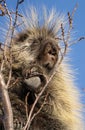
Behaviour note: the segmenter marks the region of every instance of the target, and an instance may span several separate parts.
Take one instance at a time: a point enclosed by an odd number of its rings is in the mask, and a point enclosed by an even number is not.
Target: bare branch
[[[77,2],[72,12],[72,15],[71,16],[73,17],[78,7],[78,3]]]
[[[20,4],[25,1],[23,0],[19,0],[18,4],[19,3]]]
[[[32,122],[33,119],[39,114],[43,107],[46,103],[46,101],[48,94],[45,96],[45,98],[38,111],[35,113],[33,115],[30,122]],[[29,125],[28,128],[29,130]]]
[[[11,106],[10,100],[7,89],[6,85],[3,78],[2,74],[0,72],[0,91],[3,104],[4,110],[4,117],[5,115],[4,119],[3,123],[4,121],[4,126],[6,130],[13,130],[13,116]]]
[[[85,40],[85,37],[81,37],[79,38],[71,43],[70,42],[69,47],[76,44],[82,40]]]
[[[0,70],[0,88],[2,103],[3,103],[4,115],[3,121],[4,127],[7,130],[13,130],[13,116],[11,104],[8,92],[8,88],[11,80],[12,74],[12,52],[11,48],[13,40],[14,30],[16,26],[17,19],[18,13],[18,5],[20,4],[19,1],[20,0],[17,0],[17,2],[15,16],[14,24],[12,26],[13,21],[12,20],[12,15],[8,8],[7,7],[6,1],[4,0],[2,0],[0,5],[0,9],[2,17],[4,15],[6,15],[9,19],[9,25],[5,40],[3,48],[3,57]],[[4,65],[6,62],[9,62],[9,67],[10,65],[9,69],[10,67],[8,74],[9,72],[8,76],[8,80],[6,85],[4,79],[4,78],[2,74],[2,73],[4,66]],[[9,53],[9,59],[10,57],[9,61],[7,61],[7,53]],[[9,38],[9,36],[10,37],[10,41]],[[11,38],[10,36],[11,35]]]
[[[26,117],[28,120],[28,106],[27,99],[28,101],[29,92],[28,92],[25,99],[26,107]]]

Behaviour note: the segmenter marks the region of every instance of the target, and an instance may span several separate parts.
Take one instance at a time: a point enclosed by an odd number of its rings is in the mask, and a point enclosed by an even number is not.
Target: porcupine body
[[[16,119],[19,117],[22,119],[19,119],[26,123],[25,103],[25,98],[28,92],[30,92],[30,94],[28,104],[29,106],[33,104],[35,97],[36,90],[29,88],[29,86],[24,82],[24,78],[23,73],[33,64],[35,64],[41,67],[43,72],[47,77],[48,79],[52,75],[55,70],[56,64],[58,62],[59,58],[59,50],[58,46],[60,46],[62,42],[62,40],[60,40],[62,36],[61,31],[61,24],[63,24],[64,28],[67,28],[67,22],[65,18],[62,14],[56,14],[53,10],[48,14],[44,11],[41,21],[38,20],[40,20],[36,11],[36,9],[31,8],[26,17],[24,17],[24,22],[22,32],[16,35],[13,41],[12,48],[13,63],[12,68],[12,77],[10,85],[14,85],[9,88],[9,93],[10,95],[13,108],[14,116]],[[35,112],[39,108],[44,101],[43,98],[47,95],[46,103],[43,107],[39,114],[35,117],[31,124],[30,129],[31,130],[79,130],[83,130],[83,128],[80,114],[81,108],[80,102],[79,99],[79,93],[74,83],[74,79],[72,71],[69,66],[67,62],[68,61],[62,61],[62,62],[57,69],[55,74],[52,79],[49,83],[43,94],[40,98],[35,108]],[[13,83],[17,78],[21,78],[19,82]],[[9,67],[7,63],[5,69],[5,75],[7,73],[6,70]],[[11,97],[12,93],[14,95]],[[22,107],[19,106],[22,105]],[[42,20],[42,25],[41,23]],[[6,80],[7,82],[7,77]]]

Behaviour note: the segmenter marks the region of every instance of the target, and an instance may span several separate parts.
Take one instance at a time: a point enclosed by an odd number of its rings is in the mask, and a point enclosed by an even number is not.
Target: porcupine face
[[[51,38],[47,39],[39,38],[38,40],[34,40],[31,46],[31,50],[33,51],[34,50],[36,54],[34,55],[36,55],[36,59],[35,59],[39,65],[45,69],[45,71],[46,71],[50,72],[54,67],[58,60],[58,52],[59,54],[58,46],[55,39]]]

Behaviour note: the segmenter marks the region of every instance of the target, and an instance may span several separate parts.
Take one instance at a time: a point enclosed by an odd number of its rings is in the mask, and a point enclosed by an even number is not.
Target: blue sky
[[[78,3],[78,7],[76,12],[74,16],[74,29],[77,33],[75,34],[76,38],[83,36],[85,36],[85,13],[84,15],[85,11],[85,0],[24,0],[24,2],[21,7],[22,8],[27,5],[33,5],[40,9],[44,4],[46,7],[46,8],[50,9],[54,7],[55,8],[60,12],[68,13],[66,12],[70,11],[71,12],[76,4],[77,3]],[[76,68],[77,76],[76,74],[77,80],[76,80],[78,87],[82,89],[83,88],[85,88],[85,40],[83,40],[77,44],[73,45],[72,50],[71,59],[72,57],[72,63],[74,67],[75,70]],[[9,7],[14,8],[15,6],[14,7],[16,0],[11,0],[13,1],[7,0],[8,4]],[[84,94],[85,96],[85,93],[83,93]]]

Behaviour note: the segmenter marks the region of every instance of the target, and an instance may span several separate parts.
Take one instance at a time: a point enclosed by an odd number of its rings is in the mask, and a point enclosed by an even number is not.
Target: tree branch
[[[4,119],[3,123],[4,121],[4,126],[5,130],[13,130],[13,115],[11,106],[10,99],[9,97],[7,88],[2,75],[0,72],[0,91],[3,104],[4,112]]]

